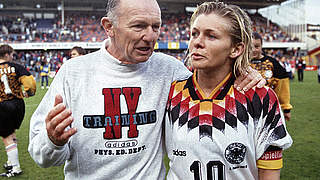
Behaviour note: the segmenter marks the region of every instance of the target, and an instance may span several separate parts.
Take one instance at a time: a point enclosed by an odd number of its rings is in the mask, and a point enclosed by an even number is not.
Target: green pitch
[[[281,171],[281,180],[314,180],[319,179],[320,173],[320,155],[319,151],[320,147],[320,85],[317,81],[317,76],[316,72],[305,72],[305,78],[304,82],[298,82],[296,77],[291,83],[291,100],[294,107],[291,120],[287,124],[288,130],[294,141],[293,146],[284,152],[284,167]],[[40,89],[39,83],[36,96],[26,99],[26,112],[25,119],[21,127],[17,132],[20,163],[24,173],[21,176],[13,178],[19,180],[60,180],[64,179],[63,172],[63,167],[39,168],[34,162],[27,151],[29,130],[29,121],[33,113],[40,102],[46,91],[46,89]],[[6,160],[6,154],[2,143],[0,154],[0,172],[4,172],[2,165]],[[169,161],[165,158],[166,166]]]

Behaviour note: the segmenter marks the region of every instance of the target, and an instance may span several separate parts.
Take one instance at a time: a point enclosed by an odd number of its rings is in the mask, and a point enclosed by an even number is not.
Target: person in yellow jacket
[[[5,44],[0,46],[0,135],[4,143],[8,159],[6,163],[2,166],[8,171],[0,174],[0,176],[6,177],[10,177],[20,175],[22,172],[19,161],[17,143],[17,139],[15,134],[15,130],[20,128],[20,126],[24,118],[25,110],[25,104],[23,98],[33,96],[36,91],[36,83],[32,75],[22,66],[13,62],[12,63],[14,49],[10,46]],[[24,87],[24,91],[22,90],[22,86]]]
[[[262,46],[262,37],[256,32],[254,32],[253,35],[253,54],[252,52],[253,59],[251,59],[251,66],[255,69],[259,71],[261,75],[265,78],[267,82],[267,86],[271,87],[276,93],[278,97],[286,120],[290,120],[291,116],[290,112],[292,108],[292,106],[290,103],[290,91],[289,76],[285,69],[283,68],[277,60],[271,57],[264,54],[263,55]]]
[[[46,61],[48,60],[44,60],[41,64],[40,68],[41,84],[41,88],[44,89],[44,81],[46,81],[46,86],[47,90],[49,88],[48,81],[48,77],[50,70],[50,66],[48,62]]]

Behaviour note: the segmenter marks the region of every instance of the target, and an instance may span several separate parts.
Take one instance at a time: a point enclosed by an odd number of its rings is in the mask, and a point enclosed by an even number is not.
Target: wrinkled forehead
[[[120,1],[119,12],[120,16],[133,16],[150,17],[157,18],[161,20],[161,11],[158,4],[155,0],[122,0]]]

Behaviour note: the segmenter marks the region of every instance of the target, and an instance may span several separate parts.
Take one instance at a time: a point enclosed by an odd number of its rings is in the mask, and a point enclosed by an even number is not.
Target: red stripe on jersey
[[[173,93],[175,90],[176,81],[172,83],[169,93],[169,101],[172,97],[173,99]]]
[[[276,151],[269,151],[264,153],[259,160],[277,160],[282,159],[282,150],[278,150]]]
[[[207,125],[212,126],[212,116],[209,114],[202,114],[204,115],[199,115],[199,126],[203,125]]]
[[[226,98],[225,103],[225,107],[226,111],[227,111],[233,115],[235,116],[237,115],[236,113],[236,109],[235,100],[232,96],[231,98],[230,95],[228,95],[224,98]]]
[[[263,103],[263,99],[266,95],[268,92],[269,91],[265,88],[256,88],[255,91],[259,97],[259,98],[261,101],[261,103]]]
[[[213,103],[212,106],[213,106],[212,111],[212,115],[217,118],[221,120],[224,120],[225,118],[225,109],[218,105]]]
[[[179,117],[189,110],[190,95],[189,97],[182,101],[180,105],[180,108]]]
[[[234,95],[236,100],[240,103],[246,107],[247,107],[247,103],[246,98],[244,95],[245,94],[240,93],[238,90],[234,89]]]
[[[176,96],[172,98],[171,102],[171,106],[172,108],[177,106],[181,101],[182,97],[182,91],[180,91]]]
[[[189,116],[188,118],[189,120],[194,118],[198,116],[199,116],[200,103],[199,105],[199,103],[195,105],[191,107],[190,106],[189,113],[188,117]]]
[[[249,97],[250,101],[253,101],[253,97],[255,93],[255,92],[252,88],[248,90],[245,94]]]
[[[272,107],[274,104],[275,103],[279,100],[278,99],[276,95],[271,88],[269,88],[268,93],[270,98],[269,99],[269,106],[268,110],[269,112],[272,108]],[[281,113],[280,112],[279,106],[277,104],[276,113],[277,114]]]

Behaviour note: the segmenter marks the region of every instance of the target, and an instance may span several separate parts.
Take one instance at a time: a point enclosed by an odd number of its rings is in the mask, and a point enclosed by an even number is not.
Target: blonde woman
[[[234,88],[234,82],[235,78],[246,73],[249,66],[249,56],[251,52],[251,22],[246,13],[237,6],[227,5],[221,2],[206,2],[199,6],[192,16],[191,21],[191,38],[189,44],[189,55],[194,72],[193,77],[172,83],[167,107],[166,132],[166,147],[170,163],[170,168],[167,179],[196,179],[221,180],[226,179],[230,180],[239,179],[243,180],[258,179],[280,179],[280,169],[282,165],[282,150],[291,146],[292,140],[286,129],[284,118],[277,97],[272,89],[267,87],[250,89],[246,92],[241,92]]]

